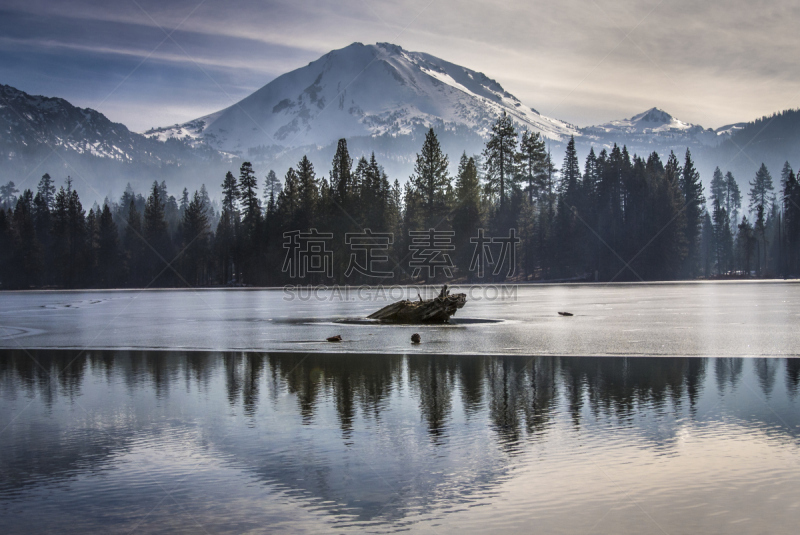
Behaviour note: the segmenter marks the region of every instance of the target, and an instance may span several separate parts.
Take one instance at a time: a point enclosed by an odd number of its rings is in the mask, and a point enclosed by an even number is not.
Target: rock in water
[[[417,324],[422,323],[446,323],[466,302],[466,294],[462,293],[450,295],[445,284],[440,294],[433,299],[415,301],[405,300],[388,305],[368,316],[368,318],[393,323]]]

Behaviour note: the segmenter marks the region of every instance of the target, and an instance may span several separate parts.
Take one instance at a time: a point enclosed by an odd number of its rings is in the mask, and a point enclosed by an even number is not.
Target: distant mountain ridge
[[[219,170],[231,160],[227,156],[205,146],[193,146],[181,140],[158,141],[129,130],[125,125],[113,122],[97,110],[77,107],[61,98],[32,95],[7,85],[0,85],[0,172],[5,180],[14,180],[20,187],[34,187],[39,177],[46,172],[60,178],[72,175],[75,187],[87,194],[94,193],[93,197],[121,191],[127,182],[131,182],[142,193],[155,180],[180,179],[193,174],[199,169]]]
[[[599,125],[582,128],[580,133],[591,141],[601,141],[611,140],[619,144],[637,145],[642,144],[673,144],[682,142],[688,145],[699,144],[705,146],[716,146],[723,142],[730,134],[743,127],[743,123],[738,123],[725,126],[715,130],[679,120],[663,110],[654,107],[628,119],[617,120]]]
[[[145,137],[130,131],[122,124],[112,122],[100,112],[87,108],[79,108],[60,98],[31,95],[7,85],[0,85],[0,130],[3,149],[9,152],[8,157],[13,159],[17,152],[24,152],[42,146],[65,149],[78,153],[132,163],[133,159],[157,160],[157,145]]]

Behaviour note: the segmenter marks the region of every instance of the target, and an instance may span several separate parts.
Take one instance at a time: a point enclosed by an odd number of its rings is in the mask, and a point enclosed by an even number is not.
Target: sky
[[[584,126],[625,118],[656,106],[684,121],[714,128],[800,106],[800,3],[795,0],[646,0],[636,1],[598,0],[522,1],[432,0],[386,1],[380,0],[294,1],[220,0],[0,0],[0,82],[33,94],[63,97],[77,106],[93,108],[136,131],[181,123],[229,106],[280,75],[352,43],[391,42],[409,50],[424,52],[486,74],[541,114]]]

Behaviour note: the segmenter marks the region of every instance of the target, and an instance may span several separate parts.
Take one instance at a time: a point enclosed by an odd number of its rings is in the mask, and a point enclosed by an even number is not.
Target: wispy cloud
[[[437,0],[404,32],[398,44],[410,50],[424,51],[488,74],[532,107],[578,124],[590,124],[630,115],[655,104],[686,120],[713,127],[798,105],[792,100],[800,81],[798,65],[800,4],[793,0],[762,2],[727,0],[715,2],[641,0],[622,3],[611,0],[565,0],[561,2],[506,2]],[[231,104],[211,81],[192,72],[202,65],[230,95],[240,95],[329,51],[359,41],[367,43],[392,39],[428,1],[395,2],[378,0],[305,1],[207,0],[182,23],[199,2],[195,0],[156,1],[138,0],[149,16],[128,0],[5,0],[0,17],[0,75],[5,83],[18,84],[22,89],[83,100],[83,105],[92,105],[82,80],[111,85],[127,61],[148,56],[146,68],[126,82],[127,89],[105,105],[134,128],[145,128],[138,105],[148,105],[148,117],[157,118],[160,109],[167,124],[199,116]],[[153,47],[164,37],[159,26],[170,29],[182,24],[174,36],[180,46]],[[594,69],[591,79],[580,83]]]

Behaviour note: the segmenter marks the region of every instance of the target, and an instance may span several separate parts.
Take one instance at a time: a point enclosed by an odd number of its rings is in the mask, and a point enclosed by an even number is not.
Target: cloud
[[[230,105],[230,96],[243,94],[238,88],[258,88],[280,74],[303,65],[329,51],[355,42],[391,41],[411,50],[423,51],[486,73],[538,111],[582,125],[628,116],[656,104],[682,119],[710,126],[746,119],[797,105],[800,71],[797,67],[800,33],[793,27],[800,18],[800,4],[792,0],[765,1],[723,0],[713,2],[642,0],[622,3],[610,0],[566,0],[559,2],[493,2],[473,0],[415,0],[403,3],[369,0],[314,1],[198,0],[153,1],[39,0],[6,0],[0,23],[0,60],[24,48],[32,66],[0,67],[1,75],[67,97],[36,72],[36,61],[46,66],[55,56],[68,63],[58,70],[63,86],[71,87],[69,64],[85,77],[90,58],[103,56],[91,77],[111,92],[121,72],[146,58],[148,68],[124,81],[130,90],[119,95],[148,94],[150,111],[162,109],[167,125]],[[113,97],[105,102],[136,128],[141,116],[133,106],[125,113],[125,101]],[[197,106],[174,106],[173,87],[181,88],[183,101],[197,102]]]

